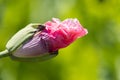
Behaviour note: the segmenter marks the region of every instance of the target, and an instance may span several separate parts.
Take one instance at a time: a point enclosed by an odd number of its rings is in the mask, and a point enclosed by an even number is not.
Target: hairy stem
[[[9,51],[7,49],[5,50],[0,52],[0,58],[5,57],[7,57],[9,54],[8,55]]]

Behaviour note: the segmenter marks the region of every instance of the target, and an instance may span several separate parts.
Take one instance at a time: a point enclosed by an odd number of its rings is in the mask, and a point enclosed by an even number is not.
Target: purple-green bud
[[[16,60],[25,61],[41,61],[49,59],[57,55],[58,53],[58,51],[51,52],[49,51],[49,47],[47,41],[45,41],[44,37],[46,36],[41,36],[38,34],[37,34],[33,36],[34,37],[28,40],[16,50],[11,54],[11,58]]]
[[[49,42],[45,41],[44,37],[46,36],[40,36],[41,31],[45,29],[45,26],[44,25],[33,23],[35,24],[30,24],[28,25],[24,28],[19,31],[8,41],[6,45],[6,49],[4,51],[0,52],[0,57],[3,57],[10,56],[12,59],[20,61],[41,61],[49,59],[57,55],[58,53],[58,51],[57,50],[52,52],[50,52],[48,47],[48,43]]]

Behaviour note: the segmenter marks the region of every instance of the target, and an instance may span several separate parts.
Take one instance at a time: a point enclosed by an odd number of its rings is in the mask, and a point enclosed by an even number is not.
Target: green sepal
[[[8,41],[6,45],[6,49],[4,51],[0,52],[0,57],[4,57],[7,56],[14,51],[23,43],[30,38],[32,38],[32,37],[35,33],[35,32],[39,30],[38,27],[42,24],[36,23],[32,23],[28,25],[24,28],[19,31]]]
[[[40,61],[44,61],[52,58],[58,55],[58,51],[53,51],[55,52],[46,53],[42,55],[34,57],[17,57],[13,55],[9,56],[11,57],[11,59],[18,61],[32,62]]]
[[[32,37],[35,33],[35,31],[37,31],[38,24],[30,24],[28,25],[24,28],[19,31],[10,39],[6,45],[7,50],[11,52],[14,52],[12,51],[16,50],[16,48],[17,48],[24,42],[28,39]],[[40,24],[39,23],[39,25],[40,25]]]

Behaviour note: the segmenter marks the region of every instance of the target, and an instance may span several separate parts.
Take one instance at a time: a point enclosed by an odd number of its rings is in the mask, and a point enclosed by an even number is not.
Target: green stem
[[[8,55],[9,51],[7,49],[1,52],[0,53],[0,58],[5,57],[7,57],[9,54]]]

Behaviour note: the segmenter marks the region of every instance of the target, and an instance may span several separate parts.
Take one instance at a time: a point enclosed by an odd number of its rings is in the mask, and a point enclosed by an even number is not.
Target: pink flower
[[[88,32],[86,31],[88,30],[82,27],[82,26],[77,19],[67,19],[63,21],[58,20],[60,19],[54,18],[53,17],[52,21],[49,21],[44,24],[45,28],[45,29],[38,31],[40,32],[35,33],[35,35],[30,39],[26,41],[25,42],[25,43],[20,46],[16,51],[14,51],[13,55],[11,57],[14,59],[19,59],[24,61],[25,60],[31,61],[32,60],[43,60],[47,59],[52,58],[52,57],[57,55],[57,51],[62,48],[67,47],[69,45],[78,38],[82,38],[81,37],[86,35]]]
[[[40,35],[44,35],[46,36],[46,40],[47,40],[50,51],[55,51],[61,48],[67,47],[69,45],[78,38],[79,38],[86,35],[88,32],[86,31],[88,30],[82,27],[82,26],[77,19],[67,19],[63,21],[58,20],[60,19],[54,18],[53,17],[52,21],[49,21],[44,24],[46,27],[46,29],[41,32]]]

